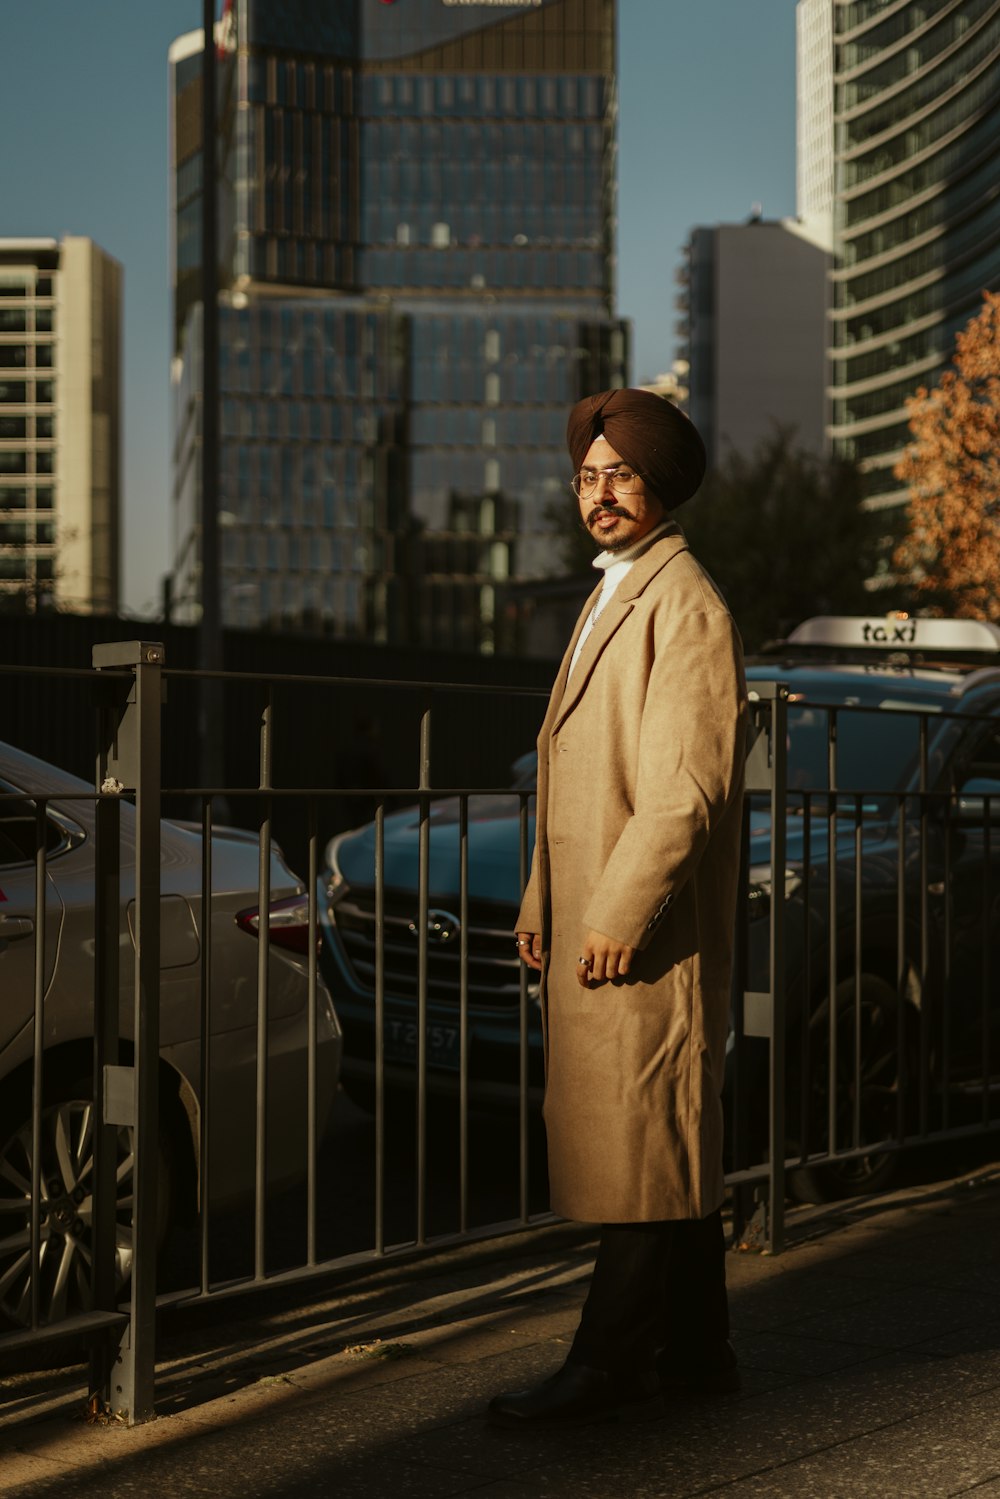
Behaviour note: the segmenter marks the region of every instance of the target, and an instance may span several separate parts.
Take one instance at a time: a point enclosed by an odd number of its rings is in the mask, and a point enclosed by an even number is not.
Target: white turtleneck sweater
[[[571,676],[584,646],[598,619],[617,588],[637,560],[669,527],[671,521],[665,520],[631,547],[618,551],[604,551],[593,559],[592,566],[604,572],[604,579],[601,592],[590,612],[578,639],[571,662],[567,679]]]

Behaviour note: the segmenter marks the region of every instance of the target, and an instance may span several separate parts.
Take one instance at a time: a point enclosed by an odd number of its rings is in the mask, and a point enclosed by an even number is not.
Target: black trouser
[[[599,1248],[592,1279],[570,1355],[574,1361],[610,1371],[651,1367],[655,1352],[663,1348],[680,1360],[695,1363],[710,1357],[730,1335],[725,1276],[725,1243],[720,1210],[703,1219],[602,1225]]]

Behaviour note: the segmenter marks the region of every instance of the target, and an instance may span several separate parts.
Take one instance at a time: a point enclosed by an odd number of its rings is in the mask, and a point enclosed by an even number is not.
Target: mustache
[[[588,516],[585,523],[587,527],[592,526],[597,517],[603,512],[623,518],[634,520],[635,516],[624,507],[620,505],[601,502],[597,504]]]

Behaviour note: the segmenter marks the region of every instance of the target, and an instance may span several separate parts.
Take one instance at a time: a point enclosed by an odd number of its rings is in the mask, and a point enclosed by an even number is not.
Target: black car
[[[1000,1061],[1000,1009],[990,989],[1000,974],[1000,827],[1000,725],[1000,628],[975,622],[893,619],[810,620],[747,668],[749,690],[774,679],[787,684],[788,769],[784,824],[789,1152],[800,1159],[791,1188],[806,1197],[863,1191],[886,1182],[896,1157],[858,1151],[917,1123],[931,1129],[946,1095],[982,1097],[989,1086],[989,1055]],[[471,1103],[511,1108],[518,1097],[522,976],[511,937],[520,897],[522,858],[534,839],[529,795],[535,760],[526,755],[509,797],[469,797],[467,903],[468,1081]],[[344,1027],[343,1086],[363,1103],[375,1096],[375,824],[333,838],[325,856],[323,969]],[[384,818],[384,1053],[386,1098],[412,1097],[418,1043],[419,809],[412,807]],[[426,1056],[429,1093],[455,1094],[459,1078],[462,951],[459,919],[462,827],[459,799],[437,799],[429,808]],[[748,797],[747,990],[765,992],[770,983],[771,800]],[[746,1127],[750,1160],[760,1160],[766,1122],[760,1052],[749,1046],[751,1116]],[[528,1083],[534,1100],[542,1093],[541,1031],[534,974],[527,974]],[[812,1162],[831,1147],[851,1154],[833,1164]],[[834,1107],[828,1102],[831,1069],[837,1082]]]

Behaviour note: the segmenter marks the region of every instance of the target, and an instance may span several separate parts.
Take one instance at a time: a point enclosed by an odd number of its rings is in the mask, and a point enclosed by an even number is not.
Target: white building
[[[122,267],[86,237],[67,236],[62,239],[0,239],[0,607],[57,608],[71,612],[115,613],[119,598],[121,346]]]
[[[796,209],[799,222],[814,239],[828,250],[833,248],[834,219],[833,0],[799,0],[796,11],[797,68],[796,75]]]

